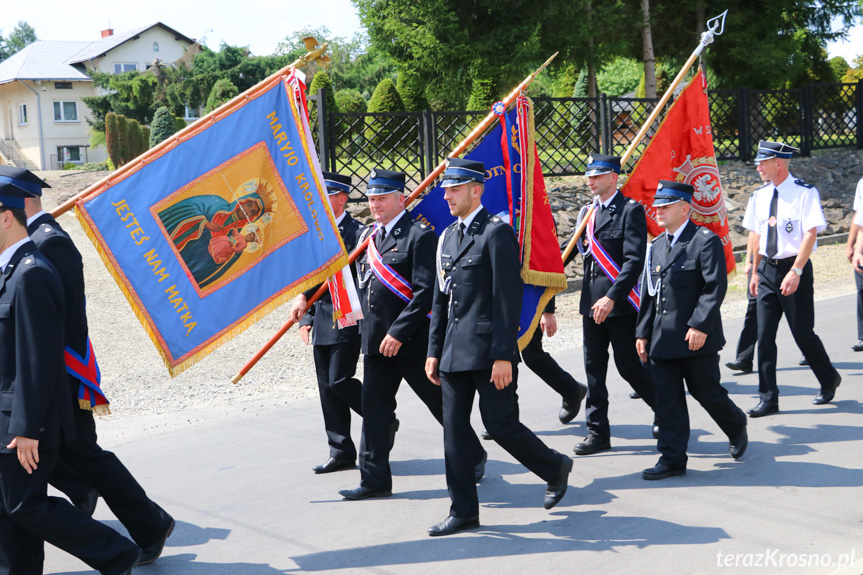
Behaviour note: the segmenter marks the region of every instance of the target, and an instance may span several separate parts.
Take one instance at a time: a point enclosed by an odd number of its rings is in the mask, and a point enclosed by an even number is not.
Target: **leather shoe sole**
[[[724,365],[730,369],[734,371],[739,371],[743,373],[751,373],[753,370],[753,366],[751,363],[737,362],[728,362]]]
[[[769,403],[761,402],[752,409],[747,412],[751,418],[756,418],[761,417],[772,414],[778,413],[779,409],[778,404],[774,403]]]
[[[443,521],[427,529],[429,536],[445,536],[454,534],[464,530],[475,529],[480,527],[478,516],[463,518],[450,516]]]
[[[561,456],[564,458],[562,464],[561,469],[554,481],[547,484],[547,489],[545,493],[544,508],[548,510],[557,505],[567,491],[569,475],[573,466],[573,460],[567,456]]]
[[[170,523],[163,537],[162,537],[154,544],[143,549],[138,561],[136,562],[135,566],[143,566],[148,565],[156,561],[161,555],[167,540],[172,533],[176,523],[172,517]]]
[[[576,444],[574,448],[574,453],[577,455],[588,455],[603,451],[610,450],[611,448],[610,441],[601,439],[596,436],[588,436],[588,438],[583,442]]]
[[[729,453],[734,460],[740,459],[746,451],[748,444],[748,435],[746,425],[743,429],[736,437],[729,439]]]
[[[350,500],[361,500],[376,497],[388,497],[392,496],[392,490],[380,490],[361,486],[354,489],[346,490],[340,490],[338,493],[344,498]]]
[[[812,400],[815,405],[822,405],[828,403],[834,399],[836,390],[839,386],[841,382],[841,377],[838,373],[832,385],[828,388],[823,390]]]
[[[313,467],[314,474],[324,474],[346,469],[350,469],[355,467],[355,460],[350,460],[334,458],[329,458],[325,463]]]
[[[672,476],[681,476],[686,474],[686,468],[674,468],[663,464],[659,463],[651,469],[645,469],[642,473],[642,478],[646,480],[660,480]]]
[[[587,394],[588,390],[586,385],[576,382],[579,388],[577,398],[567,400],[563,400],[558,416],[561,423],[564,424],[571,422],[578,414],[580,412],[581,404]]]

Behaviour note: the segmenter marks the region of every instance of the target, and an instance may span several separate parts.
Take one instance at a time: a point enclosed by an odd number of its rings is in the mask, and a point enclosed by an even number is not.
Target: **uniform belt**
[[[796,259],[796,256],[788,256],[790,257],[780,259],[768,258],[767,257],[763,258],[766,263],[772,265],[779,265],[783,263],[787,263],[792,262]]]

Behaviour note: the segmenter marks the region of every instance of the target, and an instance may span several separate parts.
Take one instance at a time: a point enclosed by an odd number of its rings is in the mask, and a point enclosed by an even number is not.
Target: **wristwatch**
[[[802,268],[794,267],[791,268],[791,269],[798,277],[802,275],[803,272]]]

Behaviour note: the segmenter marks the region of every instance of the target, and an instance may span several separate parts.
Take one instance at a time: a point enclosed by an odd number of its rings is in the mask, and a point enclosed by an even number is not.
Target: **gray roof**
[[[92,80],[76,65],[97,58],[146,31],[154,27],[158,26],[174,34],[178,40],[183,40],[193,45],[195,41],[158,22],[137,29],[112,35],[94,42],[54,41],[37,41],[29,45],[0,64],[0,84],[21,80],[90,81]]]
[[[54,41],[36,41],[4,61],[0,63],[0,84],[6,83],[18,80],[66,80],[91,81],[88,76],[67,63],[68,60],[91,44],[90,42]]]

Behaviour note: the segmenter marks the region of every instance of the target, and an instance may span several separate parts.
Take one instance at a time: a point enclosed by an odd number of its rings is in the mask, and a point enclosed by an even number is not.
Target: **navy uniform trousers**
[[[544,350],[542,345],[543,333],[538,325],[528,345],[522,351],[522,358],[527,367],[565,400],[578,400],[580,392],[579,385],[570,373],[564,370],[550,354]]]
[[[762,259],[758,269],[759,277],[757,302],[758,329],[759,389],[761,402],[778,403],[779,392],[776,379],[777,354],[776,336],[780,320],[784,313],[795,341],[807,360],[822,389],[832,386],[838,373],[831,362],[821,340],[814,332],[813,270],[811,262],[806,262],[795,294],[784,296],[780,290],[781,282],[794,264],[795,256],[780,260]]]
[[[462,448],[465,438],[476,437],[469,421],[475,395],[479,394],[479,407],[484,426],[498,444],[524,466],[546,482],[552,482],[560,472],[562,456],[549,448],[528,428],[519,421],[517,397],[516,393],[518,372],[517,364],[513,363],[512,373],[513,381],[501,391],[497,389],[491,380],[491,370],[481,370],[450,372],[441,371],[444,418],[444,442],[446,457],[446,479],[452,501],[450,515],[457,517],[475,517],[480,512],[475,480],[472,470],[475,463],[470,450]]]
[[[858,340],[863,340],[863,275],[855,270],[855,282],[857,290],[857,330]]]
[[[750,293],[747,287],[747,306],[744,318],[743,325],[739,338],[736,350],[736,362],[743,363],[754,364],[755,351],[758,338],[757,303],[757,298]],[[751,279],[751,270],[746,280]]]
[[[590,433],[605,439],[610,439],[610,426],[608,416],[609,401],[606,382],[609,357],[608,349],[610,344],[613,350],[615,365],[622,378],[629,383],[633,390],[655,411],[655,389],[653,375],[647,366],[640,361],[635,346],[635,330],[638,316],[634,313],[607,317],[601,324],[597,324],[592,317],[583,316],[583,333],[585,370],[589,392],[585,401],[585,410],[587,426]]]
[[[362,383],[354,377],[361,347],[361,341],[358,337],[355,341],[325,345],[314,345],[313,350],[319,391],[326,432],[330,449],[330,457],[343,460],[355,461],[357,457],[356,448],[351,438],[351,409],[362,417]]]

